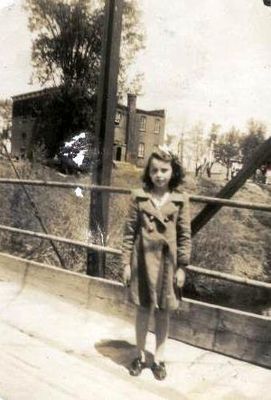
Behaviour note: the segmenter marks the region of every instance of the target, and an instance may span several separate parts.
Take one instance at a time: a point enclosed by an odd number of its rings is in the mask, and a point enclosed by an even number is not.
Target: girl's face
[[[154,158],[152,158],[150,163],[149,172],[150,178],[155,188],[160,189],[168,189],[168,185],[171,179],[172,175],[172,167],[170,162],[164,161]]]

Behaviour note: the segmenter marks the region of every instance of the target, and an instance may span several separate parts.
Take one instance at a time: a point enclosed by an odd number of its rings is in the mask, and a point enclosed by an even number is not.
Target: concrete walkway
[[[167,350],[168,377],[164,382],[155,381],[149,368],[145,370],[139,378],[130,377],[127,371],[127,366],[133,357],[134,351],[134,329],[130,322],[117,315],[113,316],[109,308],[106,312],[90,307],[83,307],[62,297],[36,287],[33,282],[22,286],[9,276],[0,275],[0,398],[7,400],[117,400],[121,399],[138,400],[156,400],[160,399],[177,400],[243,400],[252,399],[271,400],[271,371],[267,369],[194,347],[169,339]],[[154,336],[150,332],[147,347],[151,353],[154,347]]]

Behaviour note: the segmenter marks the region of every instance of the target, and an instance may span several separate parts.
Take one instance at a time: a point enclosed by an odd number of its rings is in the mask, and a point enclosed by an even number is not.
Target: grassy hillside
[[[193,239],[192,264],[202,267],[235,274],[263,281],[271,281],[270,267],[271,263],[271,224],[270,213],[265,212],[227,208],[223,208]],[[39,210],[39,213],[51,234],[85,241],[89,240],[88,228],[89,194],[84,192],[83,197],[77,197],[74,190],[36,187],[26,187]],[[185,294],[200,299],[217,302],[218,297],[221,304],[249,309],[266,308],[271,304],[270,295],[265,292],[195,275],[189,274]],[[19,186],[1,185],[0,191],[1,207],[0,223],[20,227],[27,229],[41,231],[40,226],[23,191]],[[27,238],[20,235],[0,232],[0,250],[51,264],[58,264],[58,260],[52,249],[50,242],[32,238]],[[119,249],[122,241],[122,230],[129,203],[127,195],[111,194],[108,245]],[[22,178],[31,178],[63,181],[90,182],[89,176],[66,176],[46,167],[32,166],[26,162],[17,162],[16,166]],[[133,188],[140,187],[140,178],[142,171],[126,164],[117,164],[113,171],[112,185]],[[72,246],[57,244],[58,249],[65,261],[66,268],[84,272],[86,268],[86,251]],[[214,196],[226,182],[195,178],[188,175],[184,186],[187,192]],[[252,202],[270,203],[271,189],[265,185],[261,187],[252,183],[248,183],[235,195],[235,199]],[[107,255],[106,277],[119,280],[121,276],[121,266],[119,257]],[[1,160],[0,177],[15,177],[10,165]],[[192,216],[196,215],[202,205],[192,203]]]
[[[38,208],[38,212],[50,234],[71,238],[84,241],[88,241],[88,221],[89,201],[88,196],[81,197],[77,197],[74,190],[42,187],[35,187],[25,186],[32,200]],[[1,185],[0,190],[1,208],[0,223],[13,226],[43,232],[35,215],[35,213],[22,188],[17,185]],[[31,259],[55,265],[59,264],[58,260],[49,242],[44,240],[22,236],[17,234],[0,233],[1,243],[0,241],[1,250],[5,251]],[[80,178],[68,177],[46,167],[42,167],[39,165],[33,167],[27,162],[16,162],[16,167],[21,177],[25,179],[43,179],[59,181],[88,181],[87,177]],[[85,271],[85,250],[57,243],[57,246],[65,262],[67,268],[82,272]],[[0,177],[6,177],[15,178],[14,172],[9,164],[2,161],[0,164]]]

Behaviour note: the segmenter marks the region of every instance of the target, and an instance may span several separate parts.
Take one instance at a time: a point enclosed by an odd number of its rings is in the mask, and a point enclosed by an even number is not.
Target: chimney
[[[131,112],[136,111],[136,104],[137,96],[133,94],[128,94],[127,97],[127,101],[128,111]]]

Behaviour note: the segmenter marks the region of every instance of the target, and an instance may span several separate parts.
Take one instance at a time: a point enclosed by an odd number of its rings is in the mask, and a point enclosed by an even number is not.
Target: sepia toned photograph
[[[0,0],[0,361],[0,400],[271,400],[271,59],[271,0],[34,0]]]

